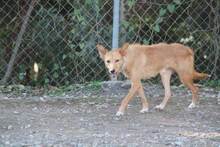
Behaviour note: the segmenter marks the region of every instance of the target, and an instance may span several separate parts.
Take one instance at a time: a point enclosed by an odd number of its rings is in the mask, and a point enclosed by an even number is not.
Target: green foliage
[[[178,5],[182,4],[181,3],[181,0],[173,0],[174,3]]]
[[[127,0],[127,5],[128,3],[129,8],[131,8],[135,5],[136,1],[137,0]]]
[[[167,6],[167,10],[171,13],[173,13],[175,11],[175,7],[176,7],[174,3],[169,4]]]
[[[10,36],[11,38],[10,34],[12,34],[14,29],[13,25],[10,25],[1,27],[1,24],[0,27],[0,76],[3,77],[5,71],[6,61],[5,62],[6,58],[6,49],[4,48],[11,48],[13,44],[8,43],[10,42]]]
[[[137,39],[140,39],[139,43],[140,42],[142,42],[148,44],[150,43],[152,38],[150,38],[146,39],[145,37],[135,38],[133,38],[133,36],[137,36],[137,32],[141,31],[139,30],[143,30],[146,28],[142,28],[140,27],[145,27],[144,24],[145,24],[149,25],[147,27],[151,30],[145,33],[152,37],[157,34],[161,33],[162,27],[163,24],[168,23],[167,18],[171,17],[181,5],[182,4],[180,0],[175,0],[171,2],[156,8],[156,10],[153,6],[150,10],[147,10],[152,13],[143,13],[142,15],[142,8],[138,11],[137,12],[139,16],[143,16],[143,18],[144,22],[141,22],[138,17],[136,17],[137,14],[133,14],[132,10],[128,15],[128,20],[125,19],[121,21],[122,29],[123,30],[124,30],[123,34],[126,32],[126,37],[126,39],[123,35],[121,35],[122,36],[122,40],[127,40],[127,38],[131,38],[137,41]],[[127,4],[129,8],[136,6],[138,10],[138,4],[137,1],[132,0],[128,0]],[[156,12],[157,10],[157,13],[153,13]]]
[[[220,87],[220,80],[209,80],[205,82],[205,85],[209,87],[214,87],[219,89]]]
[[[160,7],[159,14],[160,18],[161,17],[165,15],[167,11],[167,9],[161,8]]]
[[[65,44],[65,39],[64,41],[65,35],[65,20],[63,16],[59,15],[56,9],[54,8],[45,9],[42,5],[37,11],[35,17],[31,23],[31,30],[27,32],[27,33],[24,39],[23,45],[27,48],[32,48],[36,51],[35,54],[32,54],[32,60],[35,61],[41,65],[40,72],[41,70],[41,75],[39,81],[42,84],[46,84],[50,83],[50,81],[54,79],[58,79],[60,71],[61,65],[63,64],[59,62],[62,62],[61,58],[63,54],[64,54],[69,51],[68,50],[64,48]],[[48,71],[53,71],[53,74],[49,75],[44,74]],[[64,51],[60,55],[56,53],[60,53],[60,49]],[[35,40],[30,42],[29,41],[29,40]],[[28,66],[32,66],[31,64]],[[43,28],[41,27],[44,26]]]
[[[154,23],[152,28],[154,32],[155,31],[157,33],[159,33],[161,29],[160,23],[161,24],[162,24],[164,20],[163,17],[167,17],[165,16],[169,14],[166,14],[169,12],[171,16],[175,11],[177,6],[181,4],[180,1],[176,0],[177,1],[173,1],[172,3],[167,4],[167,6],[165,7],[161,7],[159,11],[159,15],[157,17],[155,22]]]
[[[147,45],[149,45],[150,41],[150,40],[143,39],[143,43]]]
[[[90,82],[87,86],[87,88],[93,90],[93,91],[96,90],[100,90],[101,88],[102,83],[99,81],[94,81]]]
[[[47,91],[47,94],[51,96],[62,96],[69,92],[80,91],[78,90],[82,91],[91,92],[89,91],[95,92],[99,91],[101,88],[101,84],[103,84],[99,81],[92,81],[87,83],[81,84],[67,85],[59,87],[57,87]]]
[[[160,28],[159,24],[156,24],[153,28],[154,31],[158,33],[160,32]]]
[[[99,67],[100,61],[98,57],[95,46],[97,42],[97,38],[95,37],[97,34],[93,27],[102,16],[100,6],[102,6],[103,2],[96,1],[90,0],[86,0],[75,2],[74,7],[66,16],[60,14],[60,7],[54,7],[50,5],[48,6],[43,4],[36,10],[34,18],[30,23],[30,30],[26,34],[22,46],[25,48],[34,48],[34,54],[29,54],[33,61],[31,62],[37,62],[40,66],[40,71],[38,79],[36,84],[45,85],[49,84],[56,85],[58,84],[63,85],[68,85],[75,82],[84,82],[94,80],[98,77],[100,80],[99,76],[103,78],[107,75],[103,74],[96,77],[95,78],[96,72],[105,69]],[[24,80],[24,76],[26,67],[20,67],[19,76],[20,81]],[[100,35],[104,36],[108,36],[108,32],[103,31],[99,31]],[[105,29],[111,30],[111,25],[107,25]],[[89,15],[84,11],[86,10],[90,11],[91,15]],[[63,0],[57,3],[58,5],[62,5]],[[25,65],[30,67],[34,63],[30,63],[30,65]],[[111,37],[107,38],[110,42]],[[91,16],[96,16],[94,17],[91,20]]]

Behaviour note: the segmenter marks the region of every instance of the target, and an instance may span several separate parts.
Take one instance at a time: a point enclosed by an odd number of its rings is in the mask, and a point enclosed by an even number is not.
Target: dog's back
[[[194,71],[193,62],[193,52],[190,48],[183,45],[176,43],[170,44],[162,43],[158,43],[160,44],[150,45],[146,45],[134,44],[130,45],[128,49],[127,50],[127,54],[125,57],[124,67],[129,73],[145,79],[147,79],[157,75],[163,68],[169,68],[177,72],[182,72],[182,70],[187,70],[188,72],[192,72]]]

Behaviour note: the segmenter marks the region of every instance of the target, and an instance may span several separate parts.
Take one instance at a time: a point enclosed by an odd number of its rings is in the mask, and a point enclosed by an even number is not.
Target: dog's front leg
[[[133,97],[137,91],[140,87],[141,85],[140,86],[140,81],[138,81],[136,80],[132,81],[130,90],[129,91],[127,95],[122,101],[118,111],[116,114],[116,116],[120,116],[124,114],[125,109],[126,109],[129,102]]]
[[[138,89],[138,93],[141,99],[142,105],[142,110],[141,108],[140,113],[143,113],[148,112],[149,108],[148,107],[148,103],[144,93],[144,91],[143,87],[140,82],[140,88]]]
[[[165,91],[165,95],[163,101],[162,100],[161,104],[158,105],[154,108],[161,110],[163,110],[171,96],[170,80],[172,74],[172,70],[168,69],[164,69],[160,71],[161,79],[162,79],[162,83],[164,87]]]

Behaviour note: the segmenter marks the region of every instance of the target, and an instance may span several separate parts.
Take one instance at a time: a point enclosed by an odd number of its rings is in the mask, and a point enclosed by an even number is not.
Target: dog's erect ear
[[[129,43],[124,43],[120,50],[119,49],[119,53],[123,56],[125,56],[127,51],[126,51],[129,46]]]
[[[102,60],[103,59],[104,61],[104,58],[105,54],[109,51],[101,45],[99,44],[97,44],[96,47],[98,50],[99,54]]]
[[[129,47],[129,43],[124,43],[122,47],[123,50],[125,50]]]

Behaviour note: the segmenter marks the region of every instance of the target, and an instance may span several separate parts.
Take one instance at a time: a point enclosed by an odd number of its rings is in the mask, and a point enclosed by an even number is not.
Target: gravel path
[[[150,106],[150,112],[145,114],[140,114],[139,111],[141,109],[140,98],[135,98],[130,104],[124,117],[114,117],[122,97],[128,90],[129,84],[125,85],[117,84],[111,87],[112,84],[104,83],[101,89],[93,91],[87,92],[82,89],[77,91],[71,91],[63,96],[50,97],[48,96],[18,97],[1,94],[0,99],[0,146],[19,146],[23,145],[40,146],[44,145],[48,146],[57,145],[88,147],[93,146],[154,146],[177,146],[220,147],[220,106],[217,99],[218,91],[207,88],[202,88],[200,92],[200,103],[199,107],[192,110],[186,109],[192,99],[190,93],[185,89],[181,87],[172,87],[173,91],[173,96],[164,111],[157,111],[152,108],[161,102],[163,93],[163,89],[158,85],[145,86],[145,91],[149,98]]]

